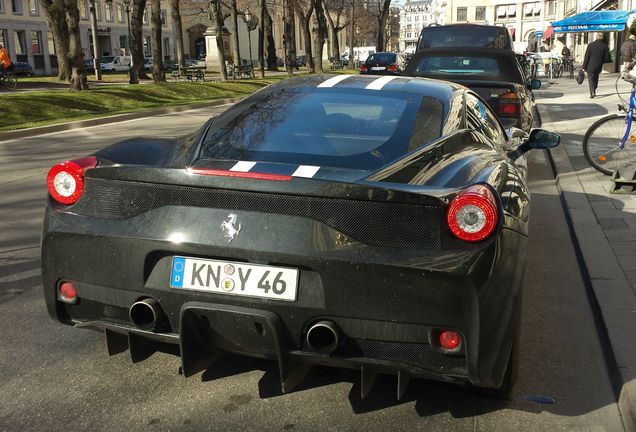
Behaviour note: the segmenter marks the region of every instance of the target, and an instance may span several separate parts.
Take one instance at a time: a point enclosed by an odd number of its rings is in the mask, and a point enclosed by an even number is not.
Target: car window
[[[409,66],[412,75],[450,80],[464,79],[481,80],[494,80],[519,83],[524,82],[515,59],[506,56],[487,53],[463,52],[458,53],[447,53],[421,54],[415,67]]]
[[[390,54],[382,53],[380,54],[373,54],[368,57],[367,62],[392,63],[396,63],[396,55],[394,54]]]
[[[506,138],[500,124],[496,117],[488,107],[486,103],[483,102],[473,94],[468,93],[466,96],[466,116],[468,128],[475,130],[480,131],[495,144],[500,145],[504,145]]]
[[[379,94],[366,91],[351,92],[335,91],[331,89],[309,89],[305,91],[275,91],[268,94],[263,99],[226,112],[214,122],[204,141],[200,157],[205,158],[305,164],[369,170],[378,168],[407,153],[416,115],[421,122],[425,116],[417,114],[423,98],[402,94]],[[441,108],[428,112],[430,129],[420,142],[438,137],[441,132]]]
[[[442,47],[478,47],[508,49],[512,50],[512,43],[507,28],[503,27],[481,26],[435,26],[424,28],[420,35],[417,51],[429,48]]]

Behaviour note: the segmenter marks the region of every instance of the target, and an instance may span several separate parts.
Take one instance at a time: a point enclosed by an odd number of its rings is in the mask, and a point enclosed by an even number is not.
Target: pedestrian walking
[[[599,77],[604,63],[605,63],[609,53],[609,46],[603,41],[604,36],[603,33],[597,33],[596,40],[588,45],[584,55],[583,70],[587,71],[590,94],[590,98],[594,98],[596,95],[595,93],[598,86]]]
[[[626,72],[628,68],[629,63],[633,61],[636,54],[636,35],[630,34],[627,40],[621,45],[620,52],[620,56],[619,60],[622,66],[621,71]]]

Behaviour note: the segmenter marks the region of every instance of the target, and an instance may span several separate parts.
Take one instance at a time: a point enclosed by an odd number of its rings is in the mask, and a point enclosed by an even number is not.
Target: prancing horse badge
[[[228,243],[232,241],[240,232],[241,228],[241,224],[236,225],[237,221],[237,215],[232,213],[228,215],[228,220],[224,221],[220,226],[220,229],[225,233],[225,238],[229,238]]]

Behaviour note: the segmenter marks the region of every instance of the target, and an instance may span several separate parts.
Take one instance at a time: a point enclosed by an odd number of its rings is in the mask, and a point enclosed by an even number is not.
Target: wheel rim
[[[592,132],[588,138],[587,143],[587,153],[588,161],[597,169],[608,174],[614,171],[631,166],[636,163],[636,127],[636,122],[632,122],[631,129],[623,149],[619,144],[626,130],[626,124],[625,117],[617,117],[604,122],[598,125]]]

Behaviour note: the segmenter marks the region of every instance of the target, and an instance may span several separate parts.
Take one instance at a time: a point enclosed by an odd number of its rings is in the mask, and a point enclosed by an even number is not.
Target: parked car
[[[426,49],[448,47],[452,48],[467,47],[504,49],[514,51],[513,40],[507,28],[502,26],[498,26],[471,24],[465,24],[440,25],[434,25],[423,28],[419,36],[416,53]]]
[[[85,72],[94,72],[94,68],[93,59],[84,59],[83,63]]]
[[[382,52],[371,54],[360,67],[360,74],[377,75],[400,75],[406,66],[406,62],[401,54],[390,52]]]
[[[12,69],[13,73],[17,76],[34,76],[35,72],[33,68],[29,63],[23,62],[13,62],[12,64],[13,68]]]
[[[130,70],[131,56],[110,56],[108,57],[104,57],[100,59],[101,67],[102,71],[111,72],[122,72]]]
[[[307,63],[307,60],[306,55],[298,55],[296,56],[295,65],[297,67],[305,67]]]
[[[528,239],[529,190],[519,163],[531,148],[547,149],[558,144],[559,136],[540,129],[509,139],[491,109],[469,89],[446,82],[416,78],[339,75],[313,75],[283,80],[245,98],[188,136],[127,139],[82,158],[57,164],[47,174],[48,193],[41,244],[43,292],[49,314],[64,324],[103,331],[109,355],[129,350],[133,362],[144,360],[157,350],[181,356],[182,372],[187,377],[206,369],[220,353],[230,353],[278,361],[282,386],[287,392],[300,382],[307,365],[317,364],[361,370],[363,398],[377,372],[396,374],[398,399],[403,395],[410,376],[505,390],[510,386],[516,358],[523,276]],[[69,347],[68,362],[76,355]]]
[[[151,70],[154,64],[154,61],[152,57],[145,57],[144,60],[144,64],[143,68],[146,70]]]
[[[533,117],[533,102],[532,89],[540,88],[541,82],[535,79],[529,79],[522,71],[514,53],[509,50],[490,48],[447,48],[426,49],[415,54],[402,75],[432,78],[451,81],[465,86],[473,90],[483,98],[494,111],[506,128],[515,127],[529,132],[532,127]]]

